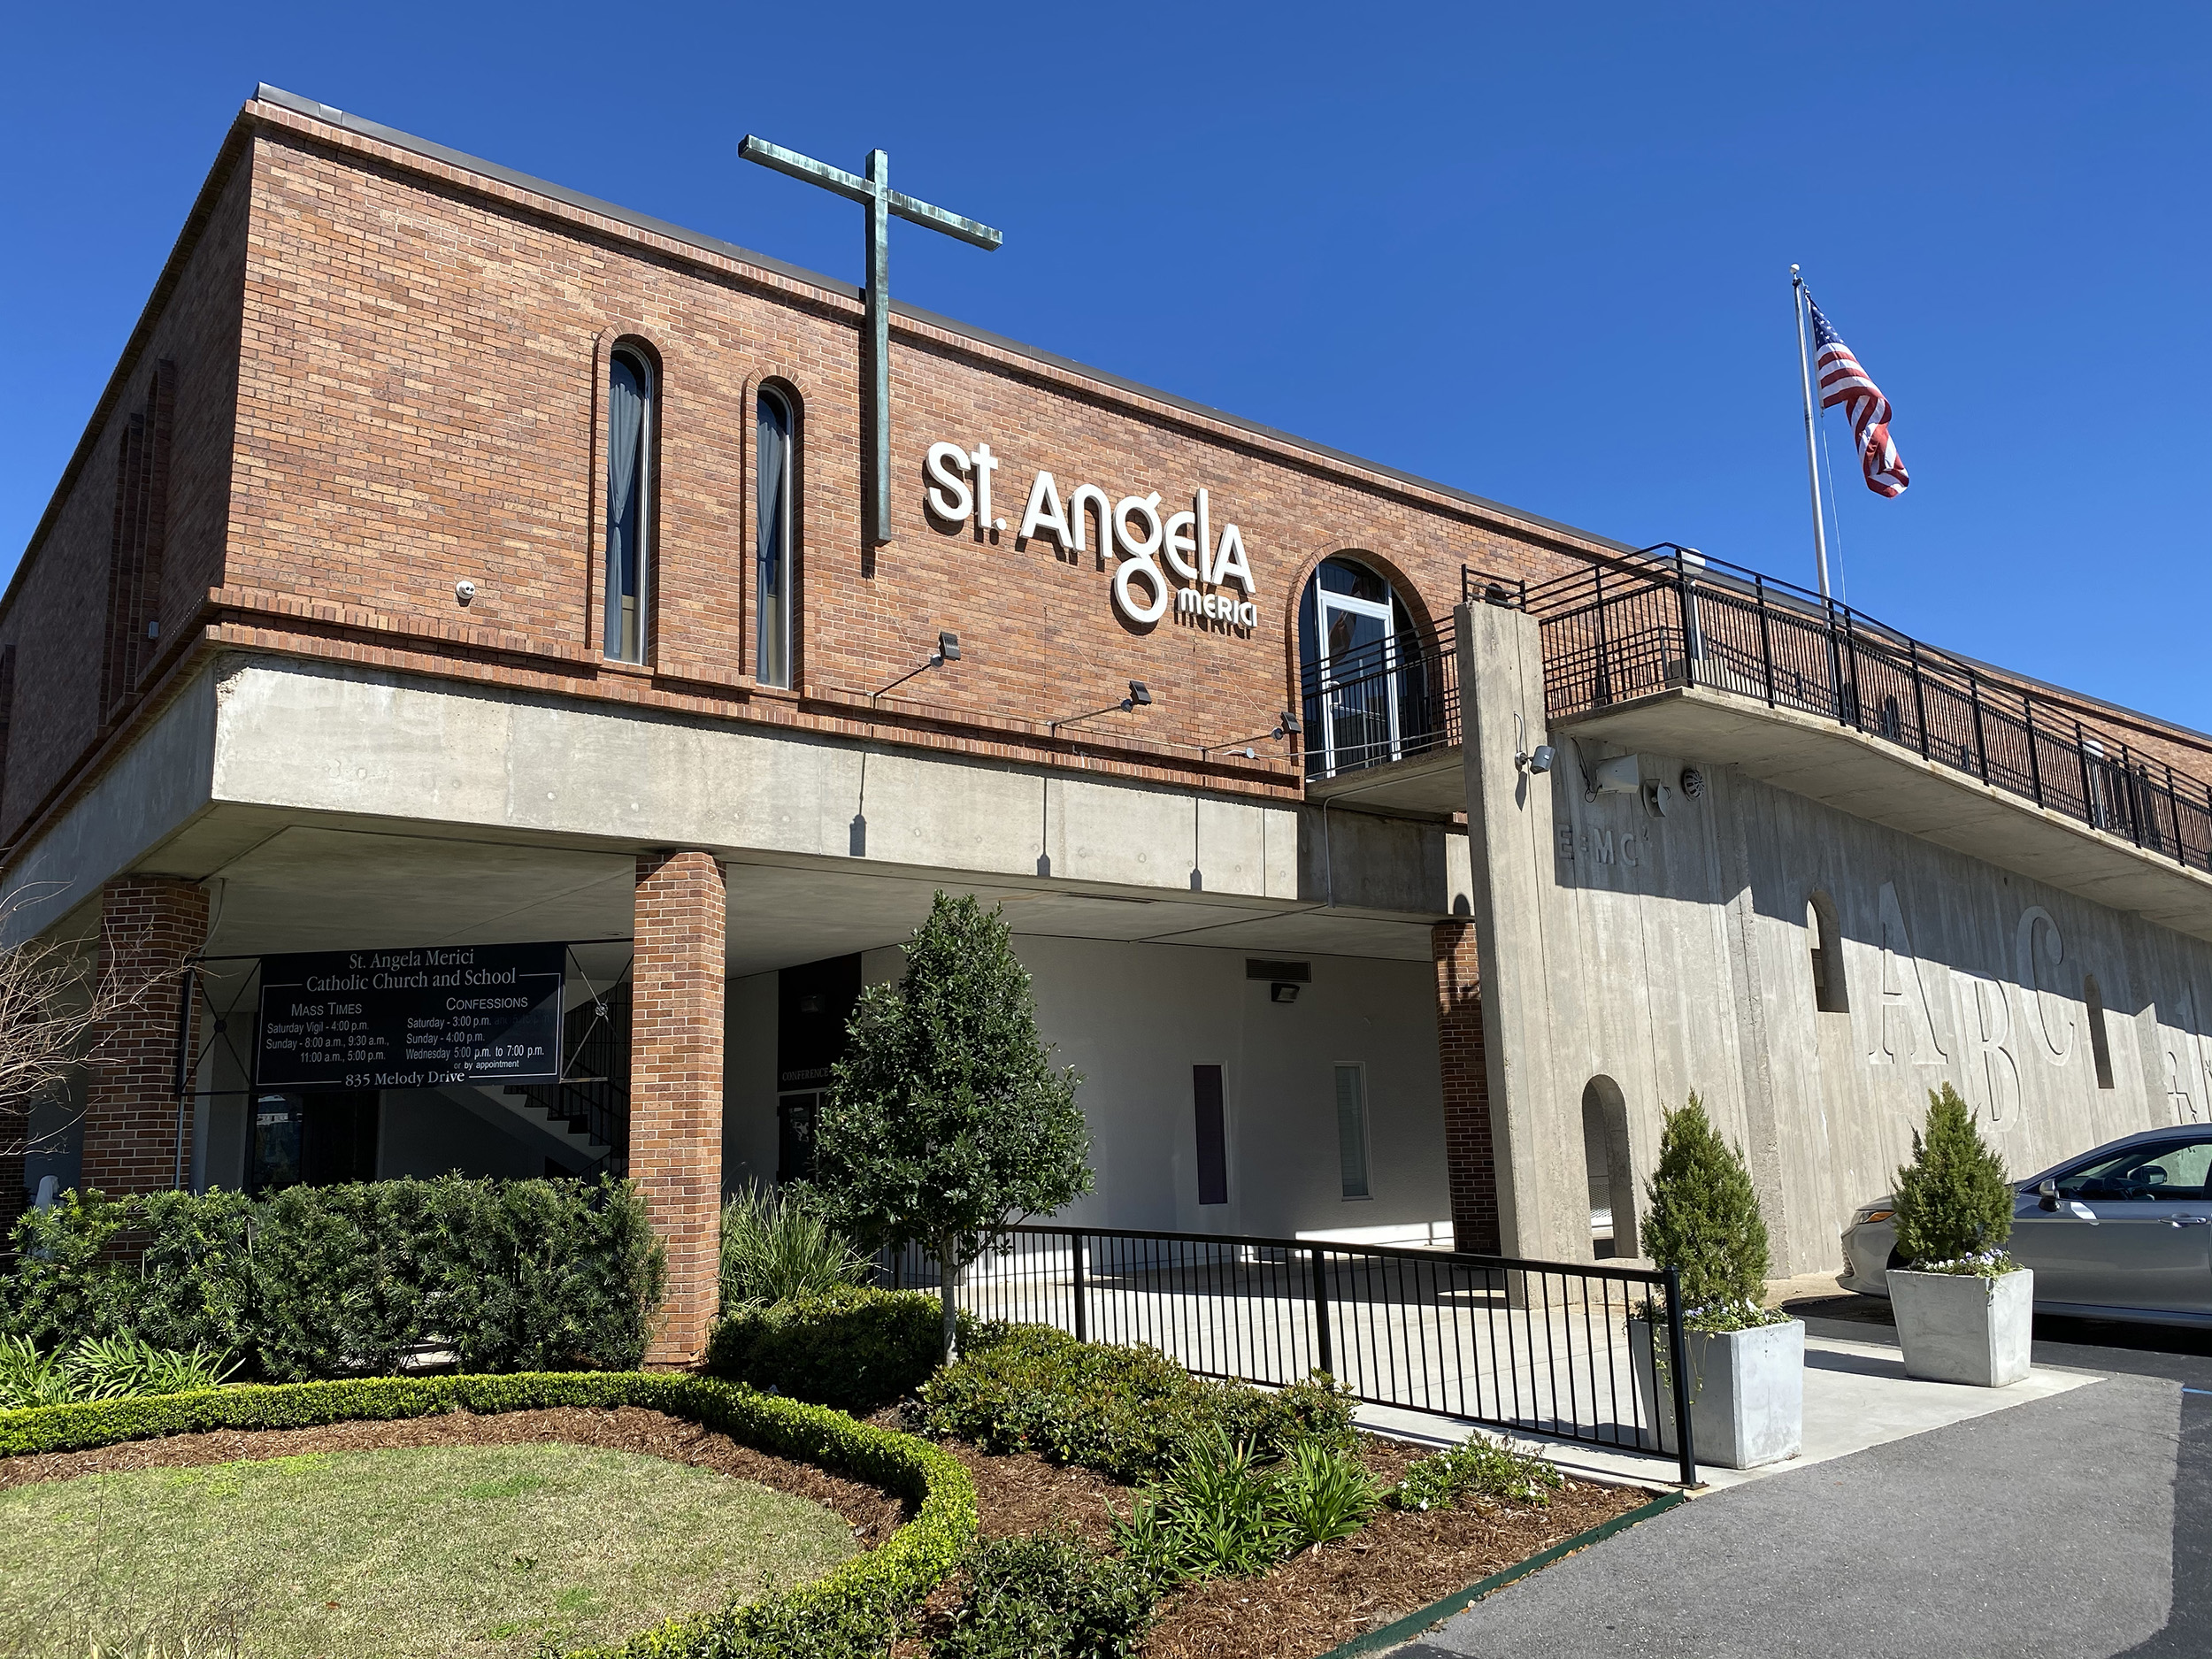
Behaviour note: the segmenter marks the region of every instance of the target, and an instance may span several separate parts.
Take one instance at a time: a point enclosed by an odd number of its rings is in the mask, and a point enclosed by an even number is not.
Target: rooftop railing
[[[1526,590],[1521,604],[1540,622],[1548,718],[1586,713],[1677,687],[1702,687],[1832,720],[2198,871],[2212,871],[2212,787],[2040,699],[2016,681],[2001,680],[1830,599],[1670,543],[1601,563]]]

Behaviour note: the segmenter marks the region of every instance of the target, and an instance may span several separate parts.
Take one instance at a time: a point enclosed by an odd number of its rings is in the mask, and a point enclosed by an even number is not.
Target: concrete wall
[[[2212,1052],[2212,946],[1715,766],[1694,799],[1681,786],[1696,757],[1643,755],[1640,775],[1669,789],[1658,812],[1640,794],[1589,794],[1583,771],[1610,750],[1562,742],[1556,770],[1532,780],[1512,765],[1511,710],[1542,710],[1533,623],[1487,607],[1471,613],[1467,679],[1478,710],[1467,763],[1475,824],[1479,924],[1494,941],[1484,959],[1486,1015],[1496,1021],[1491,1066],[1511,1193],[1507,1248],[1525,1255],[1586,1255],[1589,1210],[1581,1104],[1592,1079],[1609,1079],[1625,1096],[1637,1198],[1655,1161],[1663,1108],[1697,1090],[1730,1138],[1744,1147],[1774,1238],[1778,1274],[1835,1267],[1839,1231],[1854,1205],[1888,1191],[1932,1089],[1948,1080],[1976,1107],[1985,1131],[2018,1176],[2129,1131],[2206,1116]],[[1807,907],[1816,894],[1834,909],[1848,1010],[1816,1010]],[[2101,990],[2112,1083],[2100,1086],[2084,976]]]
[[[1090,1125],[1097,1190],[1064,1214],[1099,1225],[1279,1235],[1309,1233],[1449,1236],[1432,971],[1427,964],[1309,956],[1313,979],[1293,1004],[1271,1003],[1267,982],[1248,980],[1241,951],[1027,936],[1016,938],[1017,951],[1032,975],[1041,1034],[1085,1079],[1078,1095]],[[777,1159],[773,1052],[776,975],[764,973],[731,984],[725,1145],[727,1179],[772,1178]],[[1227,1204],[1198,1205],[1192,1067],[1210,1063],[1223,1066],[1229,1172]],[[1341,1196],[1333,1068],[1342,1062],[1365,1066],[1371,1196],[1358,1201]],[[878,984],[902,972],[897,950],[879,950],[864,957],[864,980]]]

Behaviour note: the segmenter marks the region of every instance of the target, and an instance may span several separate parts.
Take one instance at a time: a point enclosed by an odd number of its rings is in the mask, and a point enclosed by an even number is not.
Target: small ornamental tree
[[[1999,1271],[2007,1266],[1996,1258],[2008,1237],[2012,1223],[2013,1194],[2001,1157],[1979,1138],[1970,1110],[1948,1082],[1931,1093],[1925,1134],[1914,1131],[1913,1161],[1897,1172],[1895,1195],[1896,1248],[1909,1265],[1958,1263],[1980,1256]]]
[[[1029,977],[1012,950],[1010,930],[996,909],[986,912],[972,895],[953,898],[941,892],[907,947],[904,979],[864,990],[849,1025],[849,1044],[817,1123],[813,1184],[826,1219],[851,1238],[898,1248],[915,1242],[936,1263],[941,1273],[945,1355],[956,1349],[956,1286],[967,1266],[1027,1217],[1054,1211],[1093,1188],[1087,1129],[1074,1094],[1080,1079],[1071,1068],[1056,1071],[1036,1029]]]
[[[1693,1313],[1740,1323],[1744,1314],[1760,1310],[1770,1259],[1769,1238],[1751,1179],[1740,1151],[1730,1147],[1713,1126],[1697,1094],[1692,1093],[1686,1105],[1665,1114],[1657,1169],[1646,1185],[1647,1209],[1640,1228],[1642,1253],[1660,1266],[1678,1269],[1685,1306]]]

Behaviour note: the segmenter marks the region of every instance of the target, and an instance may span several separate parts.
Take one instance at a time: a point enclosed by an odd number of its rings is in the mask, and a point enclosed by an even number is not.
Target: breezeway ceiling
[[[446,944],[626,939],[631,931],[634,857],[620,852],[295,823],[273,827],[210,873],[214,902],[209,956]],[[939,887],[1002,903],[1016,934],[1210,946],[1225,949],[1426,960],[1431,949],[1425,920],[1210,896],[1090,893],[1045,879],[1023,885],[855,860],[849,863],[733,862],[729,866],[728,973],[735,977],[900,942],[925,916]]]

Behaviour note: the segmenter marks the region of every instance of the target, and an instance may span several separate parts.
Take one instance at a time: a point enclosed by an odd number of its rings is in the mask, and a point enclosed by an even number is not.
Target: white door
[[[1400,757],[1398,670],[1390,604],[1325,591],[1317,595],[1325,757],[1330,775]]]

